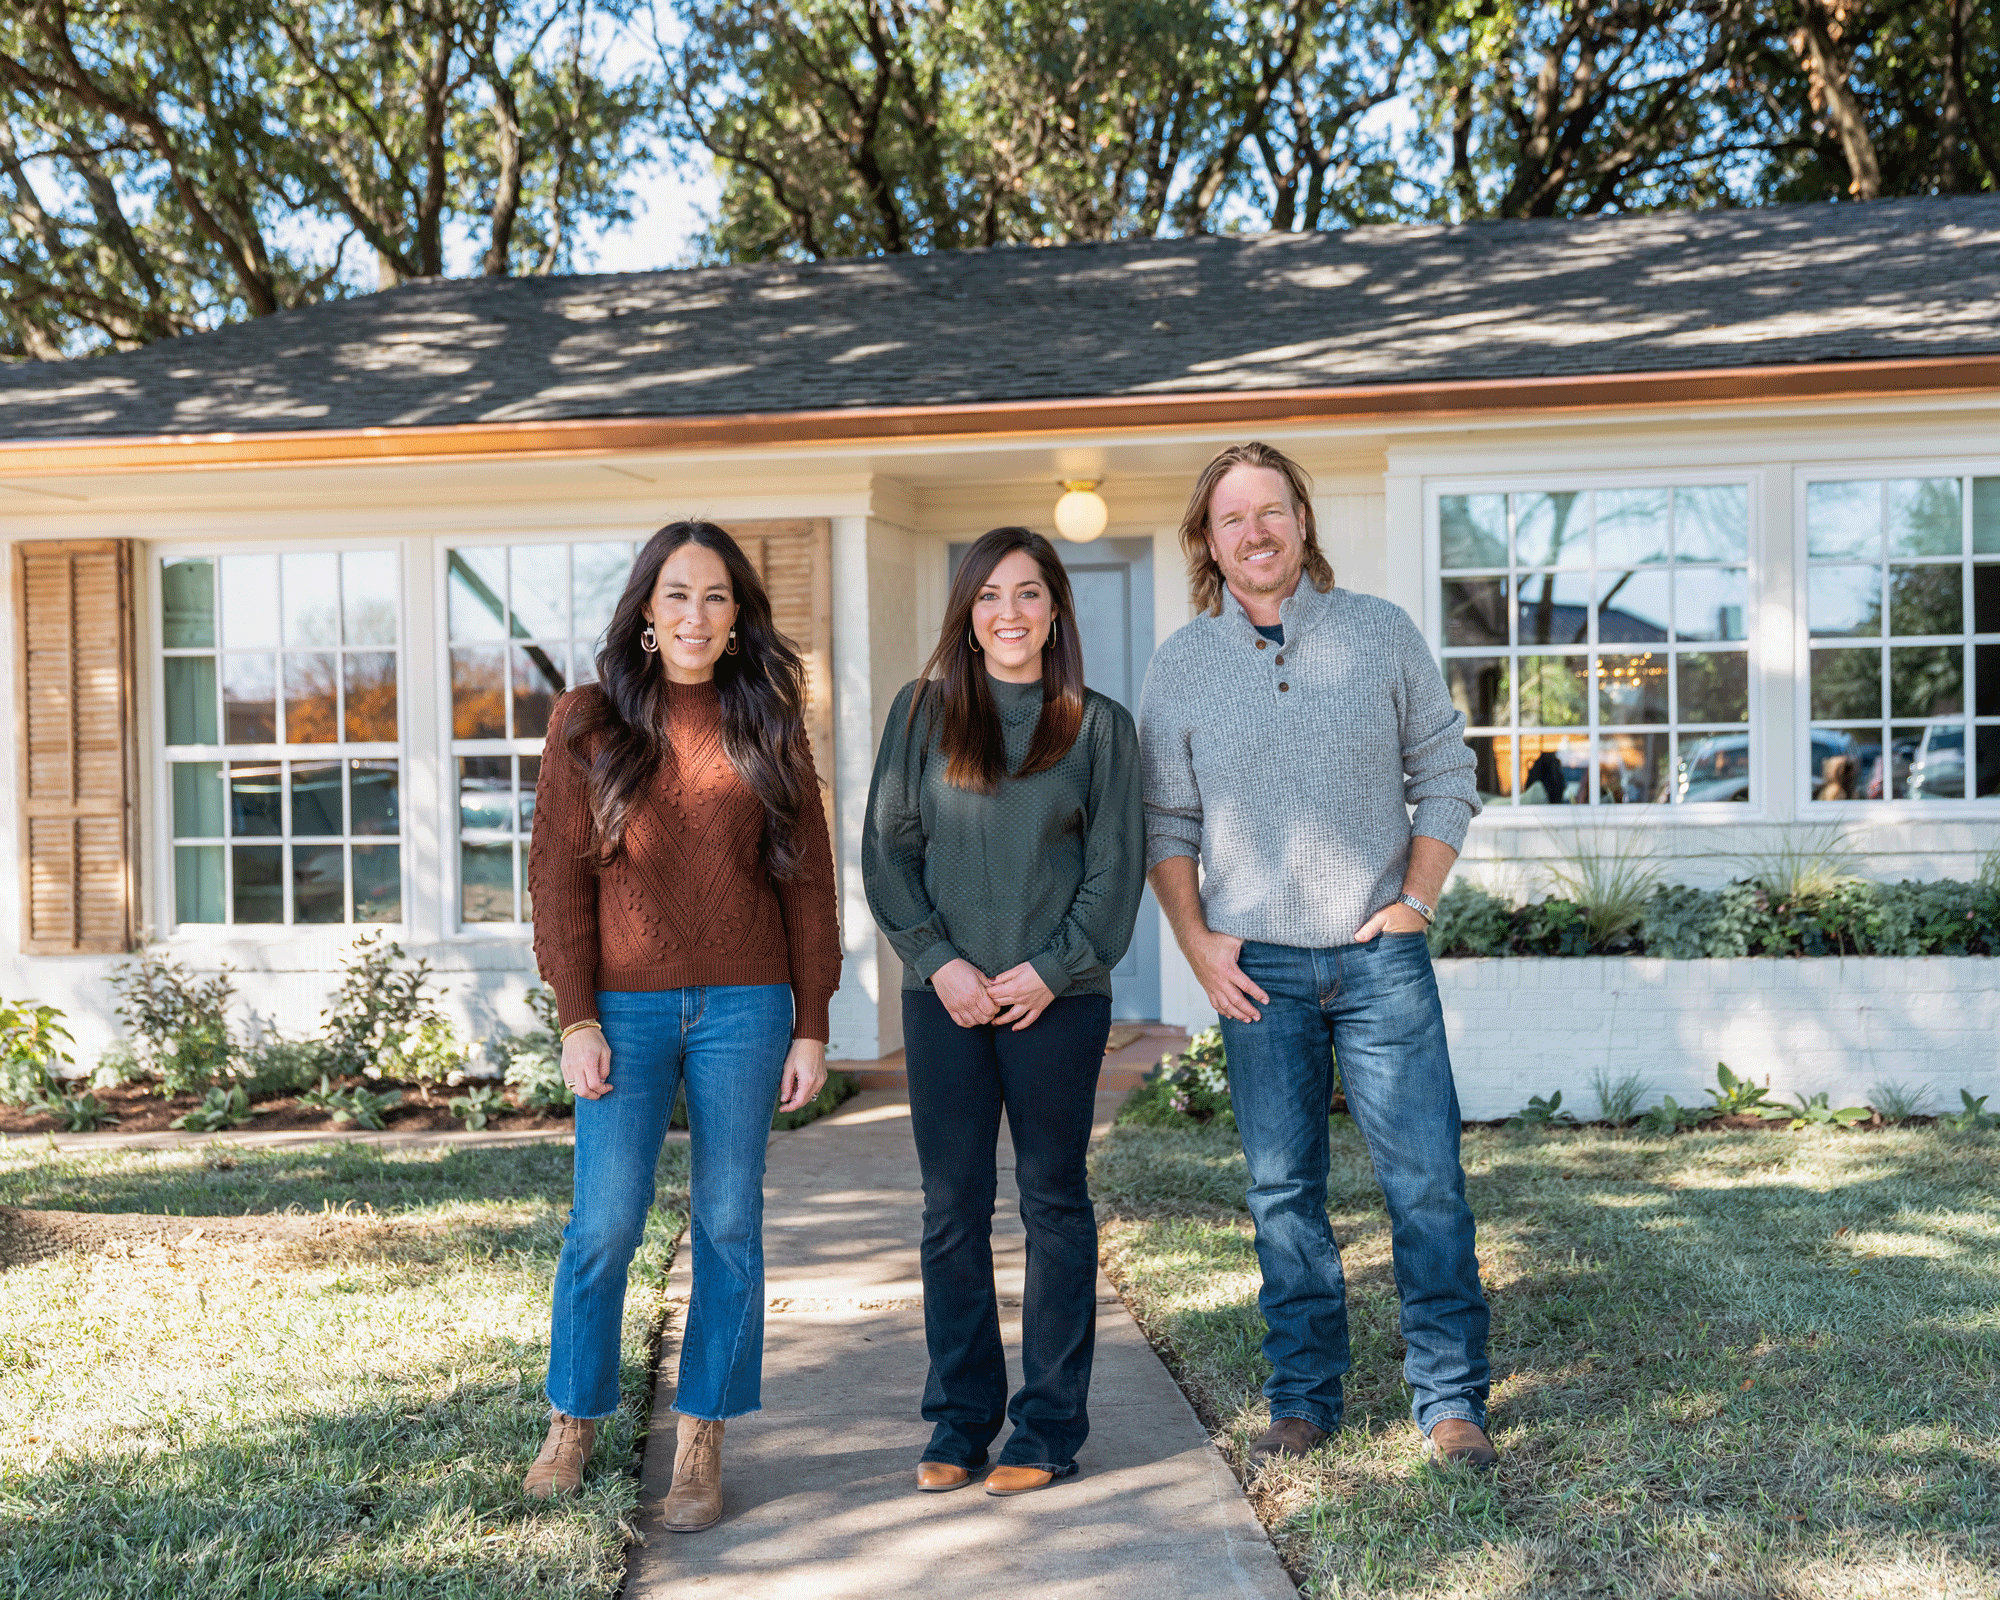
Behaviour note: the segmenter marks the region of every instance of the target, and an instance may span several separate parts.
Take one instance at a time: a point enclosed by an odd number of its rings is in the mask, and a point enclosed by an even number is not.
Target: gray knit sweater
[[[1197,616],[1159,647],[1146,678],[1139,716],[1148,868],[1176,854],[1202,862],[1205,921],[1216,931],[1252,940],[1314,949],[1351,943],[1359,926],[1400,894],[1413,832],[1459,847],[1479,806],[1462,716],[1451,704],[1440,670],[1408,614],[1391,602],[1337,588],[1320,594],[1307,579],[1282,606],[1283,645],[1259,637],[1236,598],[1225,590],[1221,616]]]

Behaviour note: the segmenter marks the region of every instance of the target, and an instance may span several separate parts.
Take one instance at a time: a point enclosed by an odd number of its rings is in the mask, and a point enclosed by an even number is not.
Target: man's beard
[[[1282,545],[1260,545],[1239,553],[1235,561],[1236,572],[1232,576],[1232,580],[1249,593],[1262,593],[1285,588],[1295,582],[1301,569],[1284,561],[1284,550]],[[1268,549],[1277,553],[1279,560],[1275,567],[1251,568],[1246,565],[1246,558]]]

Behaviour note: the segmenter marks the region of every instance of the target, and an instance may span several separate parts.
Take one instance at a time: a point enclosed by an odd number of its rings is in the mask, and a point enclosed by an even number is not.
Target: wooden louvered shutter
[[[729,529],[759,571],[770,596],[776,627],[791,640],[804,659],[807,671],[807,727],[829,827],[833,826],[834,810],[833,791],[832,620],[830,522],[822,518],[741,523]]]
[[[15,545],[16,666],[24,954],[118,953],[132,948],[135,922],[135,801],[137,762],[134,729],[133,569],[128,540],[28,542]]]

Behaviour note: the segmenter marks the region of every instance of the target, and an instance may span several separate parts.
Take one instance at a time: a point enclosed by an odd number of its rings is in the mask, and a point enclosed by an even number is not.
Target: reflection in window
[[[629,576],[636,546],[624,540],[457,548],[448,552],[446,616],[458,830],[458,917],[463,924],[523,923],[532,919],[525,869],[542,745],[556,700],[576,684],[595,681],[595,656]],[[1498,601],[1499,630],[1507,632],[1505,593]]]
[[[1914,477],[1813,482],[1806,489],[1807,606],[1812,796],[1819,801],[1917,800],[1948,801],[2000,795],[2000,500],[2000,479]]]
[[[398,808],[397,560],[393,551],[301,551],[164,558],[159,565],[160,621],[176,920],[181,923],[283,924],[395,921],[401,918],[401,853]]]
[[[1480,792],[1488,804],[1646,804],[1749,800],[1748,614],[1748,491],[1744,485],[1639,485],[1594,490],[1445,495],[1438,501],[1443,667],[1454,703],[1466,716]]]

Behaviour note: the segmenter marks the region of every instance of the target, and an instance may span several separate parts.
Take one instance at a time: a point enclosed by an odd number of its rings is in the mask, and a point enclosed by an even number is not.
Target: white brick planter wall
[[[1641,1074],[1653,1084],[1646,1104],[1670,1094],[1681,1104],[1706,1104],[1718,1060],[1787,1097],[1827,1091],[1834,1106],[1867,1103],[1869,1086],[1884,1079],[1933,1085],[1932,1109],[1957,1109],[1960,1087],[2000,1099],[2000,966],[1991,958],[1832,958],[1697,960],[1511,957],[1439,960],[1436,966],[1463,1115],[1476,1121],[1510,1115],[1534,1096],[1561,1090],[1564,1109],[1592,1118],[1598,1109],[1589,1085],[1594,1070]]]

